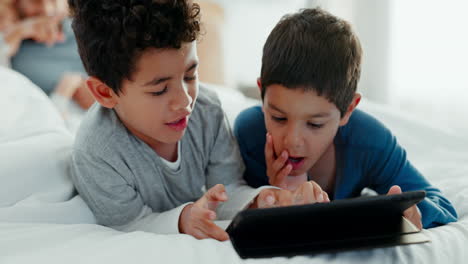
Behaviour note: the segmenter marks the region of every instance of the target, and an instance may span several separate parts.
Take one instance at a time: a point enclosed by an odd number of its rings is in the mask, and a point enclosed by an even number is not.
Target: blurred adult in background
[[[2,38],[2,46],[4,51],[2,60],[7,62],[3,64],[9,64],[10,57],[16,54],[22,41],[26,39],[32,39],[36,42],[46,44],[50,46],[65,39],[58,26],[65,14],[54,16],[42,16],[23,18],[18,11],[17,11],[13,0],[3,0],[0,4],[0,31]]]
[[[24,20],[42,17],[54,17],[59,19],[58,23],[54,25],[56,30],[60,31],[60,37],[54,42],[54,38],[45,44],[31,39],[24,40],[20,46],[18,52],[12,57],[11,64],[12,68],[28,77],[30,79],[55,100],[58,100],[63,106],[67,104],[66,98],[71,98],[83,109],[89,108],[95,101],[84,85],[85,72],[79,57],[75,40],[74,35],[71,29],[71,22],[68,16],[68,9],[67,0],[16,0],[14,5],[20,19]]]
[[[11,67],[26,76],[49,96],[62,114],[71,130],[76,130],[83,113],[94,103],[94,99],[85,87],[84,80],[86,76],[79,57],[68,14],[68,6],[66,0],[2,0],[0,4],[0,64]]]

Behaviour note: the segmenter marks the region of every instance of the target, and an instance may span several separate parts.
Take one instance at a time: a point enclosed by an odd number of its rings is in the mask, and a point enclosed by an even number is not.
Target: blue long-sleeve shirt
[[[456,221],[457,214],[453,206],[442,194],[440,190],[432,186],[408,160],[405,151],[398,143],[394,135],[380,122],[368,114],[358,109],[353,112],[348,123],[344,126],[340,127],[334,139],[337,161],[336,180],[334,190],[333,199],[341,199],[359,196],[363,188],[368,187],[380,194],[386,194],[392,185],[399,185],[403,191],[426,190],[426,198],[418,204],[422,217],[423,228],[428,228]],[[256,106],[243,111],[236,119],[234,129],[246,167],[244,178],[250,186],[257,187],[268,184],[264,151],[266,131],[263,112],[260,107]]]

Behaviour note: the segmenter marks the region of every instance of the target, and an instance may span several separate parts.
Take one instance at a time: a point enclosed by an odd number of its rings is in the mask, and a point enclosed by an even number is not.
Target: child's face
[[[346,121],[341,119],[340,112],[335,105],[322,96],[318,96],[315,91],[305,91],[301,89],[288,89],[281,85],[269,85],[264,98],[263,110],[265,115],[265,122],[267,131],[272,135],[275,154],[279,156],[283,150],[286,150],[290,159],[287,161],[294,166],[290,176],[301,175],[311,169],[314,165],[332,145],[339,126],[344,124]]]
[[[122,86],[122,92],[116,99],[116,104],[114,108],[121,120],[132,133],[154,148],[160,145],[175,143],[181,139],[184,134],[190,114],[194,107],[198,92],[198,78],[197,73],[198,59],[196,51],[196,42],[183,44],[181,49],[153,49],[144,52],[137,61],[136,68],[131,80],[124,80]]]

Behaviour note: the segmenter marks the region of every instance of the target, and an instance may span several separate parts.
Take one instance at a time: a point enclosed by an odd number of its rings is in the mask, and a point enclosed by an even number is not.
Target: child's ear
[[[350,116],[351,118],[352,113],[356,108],[361,100],[361,96],[359,93],[355,93],[354,97],[351,103],[348,107],[347,111],[343,117],[341,118],[340,123],[339,125],[342,126],[346,125],[348,123]]]
[[[262,93],[262,84],[260,76],[258,79],[257,77],[257,85],[259,89],[261,95]],[[261,108],[263,113],[265,113],[263,101],[263,97],[262,100],[262,106]]]
[[[92,94],[96,101],[100,103],[103,107],[110,108],[114,108],[117,103],[117,96],[112,89],[100,80],[97,78],[93,77],[89,77],[86,81],[86,85]]]
[[[261,94],[262,90],[262,86],[260,77],[258,78],[257,79],[257,85],[260,91]]]

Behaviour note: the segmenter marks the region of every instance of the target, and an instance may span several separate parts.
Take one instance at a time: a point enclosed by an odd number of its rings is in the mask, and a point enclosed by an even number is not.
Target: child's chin
[[[294,170],[288,175],[294,177],[305,175],[303,174],[306,173],[306,171],[302,170]]]
[[[166,144],[174,144],[180,141],[183,137],[185,133],[185,129],[184,131],[177,132],[173,132],[168,136],[167,136],[164,138],[152,137],[155,139],[160,142],[162,142]]]

